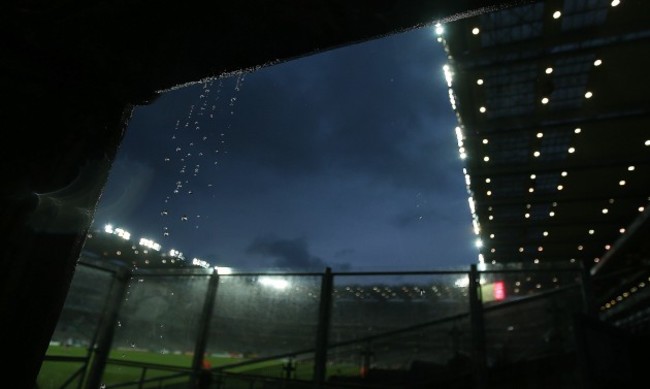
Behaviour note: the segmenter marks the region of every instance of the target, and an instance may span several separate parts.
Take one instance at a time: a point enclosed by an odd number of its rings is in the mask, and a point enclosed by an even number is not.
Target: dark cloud
[[[395,215],[390,220],[392,225],[400,228],[409,227],[417,224],[426,223],[430,226],[432,222],[437,223],[442,222],[446,223],[451,221],[451,218],[443,212],[433,209],[419,209],[415,210],[408,210]]]
[[[255,84],[254,95],[243,89],[238,103],[247,106],[235,116],[231,132],[227,137],[235,158],[255,162],[264,169],[271,169],[281,174],[317,174],[326,169],[361,175],[396,186],[435,189],[449,185],[449,174],[459,174],[449,169],[458,159],[453,142],[454,118],[445,94],[438,93],[441,77],[438,73],[445,59],[435,50],[431,50],[431,38],[425,30],[417,34],[392,36],[381,42],[370,42],[325,53],[322,58],[289,62],[247,76],[247,84]],[[416,57],[401,55],[407,53],[420,52]]]
[[[462,252],[446,254],[446,258],[467,258],[474,248],[447,244],[451,240],[473,240],[465,187],[453,129],[456,124],[441,69],[447,58],[427,28],[346,47],[261,69],[255,73],[214,80],[167,92],[150,105],[136,108],[114,167],[116,179],[111,179],[99,208],[96,223],[113,222],[160,242],[166,249],[174,248],[224,266],[261,268],[266,267],[321,270],[328,265],[334,269],[364,266],[398,266],[429,262],[432,253],[444,247]]]
[[[271,236],[256,237],[247,249],[247,253],[268,257],[274,261],[270,266],[276,268],[296,270],[322,270],[327,266],[321,258],[311,255],[305,238],[283,239]]]
[[[334,254],[334,258],[339,258],[349,256],[355,253],[355,251],[354,249],[346,248],[347,249],[342,249],[335,252]]]

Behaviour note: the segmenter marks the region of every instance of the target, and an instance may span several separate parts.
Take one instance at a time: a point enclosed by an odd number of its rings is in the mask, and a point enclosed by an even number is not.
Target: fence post
[[[477,266],[473,263],[470,268],[469,281],[469,293],[470,317],[472,334],[473,354],[474,375],[475,385],[475,389],[487,389],[488,385],[485,334],[483,311],[482,300],[480,286],[480,275],[477,270]]]
[[[85,387],[89,389],[95,389],[100,387],[101,381],[112,343],[119,311],[122,305],[131,273],[125,269],[121,269],[116,272],[113,285],[112,284],[108,302],[104,311],[104,317],[101,321],[97,333],[96,342],[93,346],[94,348],[89,371]]]
[[[206,344],[209,336],[210,322],[212,315],[219,279],[218,271],[215,268],[210,276],[203,307],[199,323],[198,333],[195,345],[192,363],[192,376],[190,380],[190,389],[198,387],[202,374],[208,374],[204,370],[204,356],[206,348]]]
[[[316,388],[321,388],[324,384],[326,376],[327,350],[331,315],[332,303],[333,277],[331,268],[327,267],[322,277],[319,309],[318,324],[316,338],[314,365],[314,382]]]

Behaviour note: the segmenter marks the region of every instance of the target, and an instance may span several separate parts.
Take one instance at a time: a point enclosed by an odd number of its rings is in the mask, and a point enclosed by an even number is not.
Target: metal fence
[[[557,388],[579,388],[579,370],[576,364],[575,317],[587,310],[585,286],[580,268],[505,268],[472,266],[464,271],[376,272],[269,273],[220,274],[216,269],[191,268],[183,269],[130,270],[88,258],[82,258],[38,379],[38,388],[205,388],[408,387],[486,388],[516,381],[520,389],[544,382]]]

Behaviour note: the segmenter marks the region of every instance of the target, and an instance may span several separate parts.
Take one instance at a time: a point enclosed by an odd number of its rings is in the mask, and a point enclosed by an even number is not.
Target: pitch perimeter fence
[[[426,385],[466,382],[469,387],[483,388],[525,370],[532,362],[575,360],[576,347],[573,334],[574,316],[588,311],[589,297],[582,269],[542,267],[530,268],[471,266],[468,270],[400,272],[333,272],[329,269],[316,273],[240,273],[220,274],[217,268],[128,269],[106,262],[82,256],[38,380],[38,388],[168,388],[207,387],[216,388],[391,387],[407,381]],[[576,387],[577,367],[557,366],[554,387]],[[539,380],[545,377],[522,373],[518,380]]]

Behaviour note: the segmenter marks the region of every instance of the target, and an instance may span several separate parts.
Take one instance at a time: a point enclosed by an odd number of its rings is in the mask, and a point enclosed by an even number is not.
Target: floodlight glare
[[[289,286],[289,282],[287,281],[288,280],[271,277],[260,277],[258,280],[259,283],[265,286],[280,290],[285,289]]]
[[[216,271],[217,269],[217,274],[222,275],[226,275],[231,274],[233,273],[233,269],[231,267],[227,267],[215,266]]]

